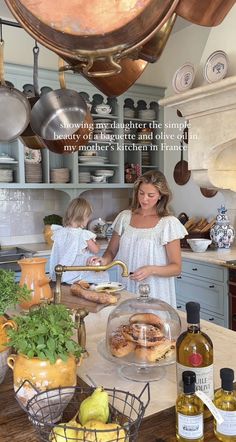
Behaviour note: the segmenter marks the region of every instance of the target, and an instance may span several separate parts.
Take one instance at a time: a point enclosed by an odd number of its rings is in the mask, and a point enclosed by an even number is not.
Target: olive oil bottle
[[[234,372],[231,368],[223,368],[220,370],[221,384],[221,389],[216,392],[214,399],[214,403],[221,415],[224,420],[223,424],[218,424],[214,418],[214,432],[217,439],[223,442],[231,442],[236,441],[236,392],[234,389],[233,391]]]
[[[203,428],[203,415],[204,407],[203,403],[195,394],[195,388],[196,376],[194,372],[190,371],[185,371],[182,373],[183,387],[183,392],[178,397],[176,403],[176,437],[178,441],[183,442],[187,442],[191,441],[200,442],[204,441]]]
[[[176,348],[177,370],[177,385],[178,393],[183,391],[182,376],[183,371],[188,370],[193,370],[196,375],[196,390],[202,390],[212,401],[214,396],[213,371],[213,345],[211,340],[208,335],[202,332],[200,328],[200,304],[195,302],[189,302],[186,304],[187,318],[187,330],[180,335],[177,341]],[[212,415],[205,405],[204,410],[204,418],[208,418]]]

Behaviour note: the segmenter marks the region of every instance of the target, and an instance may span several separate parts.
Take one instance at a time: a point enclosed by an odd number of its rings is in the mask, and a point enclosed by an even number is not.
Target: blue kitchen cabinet
[[[186,302],[191,301],[199,302],[201,307],[201,318],[225,327],[229,326],[228,317],[228,270],[222,266],[205,262],[187,259],[183,259],[182,266],[182,273],[175,280],[177,303],[177,309],[181,310],[185,310],[185,306]]]

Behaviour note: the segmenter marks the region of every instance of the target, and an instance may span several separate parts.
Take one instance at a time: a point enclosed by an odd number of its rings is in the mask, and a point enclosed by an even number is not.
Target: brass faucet
[[[96,272],[105,271],[117,265],[119,265],[122,269],[123,270],[122,275],[124,277],[128,277],[129,275],[128,269],[125,263],[121,261],[117,260],[118,261],[113,261],[109,264],[108,265],[88,266],[90,265],[82,266],[64,266],[60,265],[60,264],[55,267],[56,281],[56,285],[54,295],[54,303],[56,304],[61,302],[61,283],[62,273],[68,271],[94,271]]]
[[[122,269],[122,277],[128,277],[129,275],[128,269],[125,263],[121,261],[117,260],[118,261],[112,261],[109,265],[95,266],[63,266],[59,264],[55,267],[56,281],[56,285],[54,293],[54,303],[56,304],[61,303],[61,283],[62,273],[68,271],[93,271],[98,272],[107,270],[117,265],[119,265]],[[87,357],[88,353],[86,349],[86,334],[84,318],[89,313],[83,309],[78,309],[76,313],[76,322],[78,329],[78,342],[84,350],[84,356]]]

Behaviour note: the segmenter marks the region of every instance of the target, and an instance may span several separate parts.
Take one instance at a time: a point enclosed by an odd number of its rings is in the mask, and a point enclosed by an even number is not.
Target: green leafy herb
[[[43,219],[44,224],[47,225],[57,224],[58,225],[62,225],[63,220],[61,216],[54,214],[50,214],[52,215],[45,216]]]
[[[77,358],[81,357],[82,349],[72,338],[76,327],[72,319],[70,313],[64,305],[59,305],[51,304],[49,305],[41,305],[38,309],[30,311],[23,316],[18,316],[15,320],[18,330],[8,329],[7,333],[10,339],[7,345],[14,347],[17,352],[29,357],[29,358],[36,357],[43,360],[48,359],[52,365],[59,357],[65,362],[69,355],[73,355]]]
[[[30,296],[31,290],[29,290],[25,284],[22,288],[18,283],[15,282],[15,275],[13,271],[6,270],[0,269],[0,316],[4,314],[8,309],[13,307],[21,301],[24,300],[29,300]]]

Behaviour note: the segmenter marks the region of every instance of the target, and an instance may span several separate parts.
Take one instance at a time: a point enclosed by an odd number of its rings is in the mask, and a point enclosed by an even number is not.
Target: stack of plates
[[[94,140],[101,141],[110,141],[114,140],[113,133],[114,135],[114,128],[112,127],[113,121],[113,120],[105,118],[101,119],[94,119],[94,130],[93,134]]]
[[[80,156],[79,158],[79,162],[83,164],[89,165],[93,165],[104,164],[107,159],[107,158],[102,156],[96,155],[98,156]]]
[[[50,169],[50,181],[53,183],[66,183],[70,181],[70,173],[68,168],[57,168],[53,169]]]
[[[133,118],[135,115],[135,110],[131,108],[128,107],[124,107],[124,117]]]
[[[94,173],[96,176],[100,176],[111,177],[114,175],[114,170],[110,169],[97,169]]]
[[[139,110],[138,117],[142,119],[154,120],[156,116],[156,114],[155,110],[151,109],[141,109],[143,110]]]
[[[42,164],[40,163],[26,163],[25,161],[25,181],[28,183],[41,183],[42,181]]]
[[[79,183],[89,183],[91,181],[91,177],[90,172],[79,172]]]
[[[0,182],[12,182],[13,180],[13,170],[11,169],[0,169]]]
[[[150,151],[143,151],[142,154],[142,165],[145,166],[149,166],[150,164]]]

